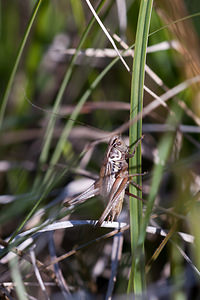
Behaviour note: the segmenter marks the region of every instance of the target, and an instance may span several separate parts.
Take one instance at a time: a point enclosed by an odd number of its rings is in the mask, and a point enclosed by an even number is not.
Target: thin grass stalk
[[[83,95],[76,106],[64,128],[58,142],[55,150],[52,156],[50,163],[52,165],[56,164],[60,156],[65,142],[68,137],[71,130],[80,112],[82,107],[89,97],[93,91],[102,79],[112,67],[119,59],[118,57],[110,63],[108,67],[103,70],[100,75],[98,75],[96,79],[93,82],[90,87]],[[45,177],[44,182],[48,181],[49,177],[52,174],[53,170],[49,169]]]
[[[21,274],[19,270],[18,260],[17,256],[11,260],[9,266],[10,264],[11,276],[16,290],[17,298],[20,300],[28,300],[28,298],[23,281]]]
[[[79,44],[66,72],[63,80],[57,95],[51,116],[49,121],[47,127],[44,138],[44,143],[42,151],[40,157],[40,162],[44,164],[47,160],[50,148],[51,140],[52,140],[53,132],[56,120],[56,114],[58,113],[62,98],[65,90],[68,84],[71,77],[72,73],[78,53],[86,39],[87,36],[91,28],[95,21],[95,17],[93,17],[89,23],[83,34]],[[99,5],[97,9],[97,13],[101,9],[105,1],[106,0],[102,0]]]
[[[132,121],[138,114],[142,112],[143,106],[143,91],[145,70],[146,52],[148,37],[149,28],[152,8],[153,0],[146,1],[142,0],[140,6],[137,28],[134,59],[133,64],[133,71],[131,87],[131,102],[130,121]],[[130,196],[130,223],[131,239],[132,261],[131,275],[129,281],[128,288],[128,292],[135,292],[136,295],[142,294],[145,288],[145,275],[144,262],[141,258],[144,257],[144,251],[142,248],[142,254],[140,257],[140,261],[136,260],[136,251],[140,227],[141,227],[142,213],[142,202]],[[137,123],[130,127],[130,145],[133,150],[135,142],[141,138],[142,132],[142,117]],[[133,173],[133,167],[137,168],[136,172],[141,174],[141,144],[136,148],[136,153],[134,157],[130,159],[130,168],[128,172]],[[142,199],[142,193],[133,186],[131,184],[129,189],[130,193],[135,194]],[[139,175],[136,179],[136,183],[141,186],[143,181]]]
[[[146,236],[146,229],[148,225],[151,214],[153,209],[156,196],[157,195],[160,184],[162,177],[167,161],[168,158],[171,152],[172,147],[175,136],[175,132],[169,132],[164,135],[159,144],[158,149],[158,155],[159,159],[158,163],[154,165],[152,180],[151,186],[148,198],[147,205],[144,217],[143,218],[142,226],[140,231],[138,243],[138,250],[137,248],[138,256],[143,244]],[[178,126],[181,119],[183,113],[181,109],[175,103],[172,108],[173,114],[169,116],[168,121],[167,119],[167,124],[171,125],[175,127]]]
[[[200,271],[200,242],[199,225],[199,220],[200,210],[197,200],[193,205],[190,213],[189,218],[192,234],[194,235],[195,239],[195,246],[193,250],[194,252],[194,254],[196,266]]]
[[[1,129],[2,125],[6,108],[6,106],[8,102],[8,98],[11,91],[12,86],[16,73],[21,57],[31,29],[36,16],[40,6],[42,2],[42,0],[38,0],[34,8],[26,30],[19,49],[14,65],[8,81],[7,87],[6,87],[4,95],[2,101],[0,112],[0,127]]]
[[[20,232],[27,222],[32,216],[39,206],[44,198],[46,197],[52,188],[53,184],[55,180],[55,177],[51,177],[49,180],[49,181],[45,187],[44,189],[42,185],[41,188],[39,191],[40,197],[32,208],[27,215],[14,232],[11,237],[9,241],[9,243],[14,239],[19,232]]]

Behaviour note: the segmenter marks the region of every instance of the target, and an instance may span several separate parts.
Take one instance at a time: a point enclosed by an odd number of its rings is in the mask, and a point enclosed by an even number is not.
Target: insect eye
[[[121,141],[118,141],[116,144],[119,146],[122,144]]]

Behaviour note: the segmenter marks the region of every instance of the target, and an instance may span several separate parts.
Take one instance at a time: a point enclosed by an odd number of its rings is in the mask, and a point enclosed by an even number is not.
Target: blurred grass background
[[[0,220],[1,224],[0,235],[3,240],[13,239],[17,233],[48,222],[70,219],[98,219],[103,209],[103,202],[96,198],[77,208],[71,216],[62,204],[63,200],[83,188],[79,180],[82,176],[83,171],[88,171],[87,177],[97,178],[106,147],[106,143],[98,143],[99,138],[108,141],[108,136],[129,120],[130,110],[131,76],[118,58],[110,56],[105,50],[112,46],[93,17],[85,1],[1,1],[0,14],[0,89],[1,105],[5,102],[5,109],[1,106],[2,123],[1,127],[0,190]],[[143,179],[143,198],[155,201],[154,208],[144,206],[144,213],[151,215],[150,225],[167,230],[172,228],[195,236],[195,243],[191,245],[183,241],[175,234],[162,250],[155,262],[151,263],[146,277],[148,298],[161,299],[198,299],[199,295],[200,242],[199,233],[199,151],[200,100],[199,85],[198,81],[168,101],[166,107],[161,106],[146,115],[143,120],[143,131],[145,135],[142,148],[142,169],[149,172]],[[199,1],[157,1],[153,5],[148,46],[157,45],[157,50],[147,54],[147,64],[162,80],[160,87],[150,75],[145,75],[145,85],[157,95],[161,95],[166,91],[187,80],[200,74],[199,36],[200,34]],[[36,278],[32,273],[32,266],[22,259],[13,265],[5,255],[10,251],[7,246],[2,250],[1,275],[1,294],[9,293],[15,298],[15,290],[12,284],[17,276],[13,270],[18,270],[26,290],[26,297],[33,296],[37,299],[62,297],[67,299],[70,292],[78,297],[83,293],[86,298],[93,297],[105,298],[110,274],[110,254],[112,247],[112,240],[108,239],[87,247],[60,263],[63,279],[68,288],[57,285],[47,287],[46,295],[40,288],[35,288]],[[97,4],[92,2],[102,21],[111,34],[115,33],[130,46],[134,45],[140,1],[127,0],[124,12],[123,7],[124,1],[101,1]],[[36,258],[48,265],[52,257],[49,245],[53,238],[57,256],[108,232],[108,229],[96,229],[84,227],[55,231],[54,238],[45,233],[34,240]],[[123,246],[113,296],[126,294],[131,264],[131,251],[130,232],[125,232]],[[146,265],[163,239],[158,235],[148,234],[145,243],[145,261]],[[30,29],[18,64],[16,66],[18,52],[30,24]],[[121,219],[129,224],[128,203],[126,199]],[[145,90],[144,95],[144,108],[154,100]],[[180,253],[178,247],[193,260],[190,264]],[[129,56],[124,59],[132,70],[133,58]],[[122,133],[127,145],[129,132],[128,127]],[[168,42],[168,50],[162,50],[158,44],[164,42]],[[52,279],[42,273],[44,283]],[[94,49],[104,50],[101,56]],[[173,126],[173,132],[169,131],[169,126]],[[81,47],[81,54],[75,51]],[[29,253],[30,245],[24,251]],[[102,268],[98,269],[98,264],[102,263]],[[116,42],[119,49],[124,48]],[[73,182],[77,188],[71,188]],[[23,241],[16,241],[17,246]],[[16,73],[12,73],[15,65]]]

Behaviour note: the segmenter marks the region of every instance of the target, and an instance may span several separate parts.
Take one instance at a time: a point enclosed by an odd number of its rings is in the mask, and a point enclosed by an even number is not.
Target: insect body
[[[101,197],[107,201],[107,205],[98,222],[97,225],[101,225],[104,220],[113,221],[115,217],[118,217],[121,211],[125,192],[126,186],[127,188],[129,178],[128,171],[128,166],[127,159],[135,154],[129,154],[129,149],[120,136],[114,136],[110,141],[108,146],[100,172],[99,179],[83,193],[74,198],[69,201],[65,202],[65,206],[71,205],[75,205],[83,202],[88,199],[97,195],[103,196]]]
[[[100,171],[100,182],[99,193],[103,198],[108,201],[108,203],[105,209],[98,222],[100,226],[105,219],[111,221],[120,214],[124,197],[125,190],[128,183],[128,164],[126,161],[128,154],[128,148],[122,139],[118,136],[114,136],[110,141],[108,147],[104,160],[103,165]]]

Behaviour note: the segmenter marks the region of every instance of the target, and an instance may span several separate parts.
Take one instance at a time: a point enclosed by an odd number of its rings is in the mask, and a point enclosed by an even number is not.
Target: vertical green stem
[[[133,73],[131,87],[131,103],[130,120],[132,120],[143,110],[143,92],[145,69],[146,51],[151,13],[153,0],[141,0],[140,8],[137,27],[135,50],[133,65]],[[144,258],[144,251],[141,253],[140,258],[136,257],[136,253],[139,231],[141,226],[142,214],[142,203],[138,200],[130,197],[130,223],[131,237],[132,263],[131,275],[129,281],[128,292],[133,292],[137,295],[141,294],[145,287],[145,278],[143,258]],[[130,127],[130,145],[133,150],[135,142],[142,136],[142,118],[137,123]],[[130,159],[129,172],[132,173],[136,171],[132,168],[137,168],[136,172],[141,174],[141,144],[139,144],[134,157]],[[134,194],[141,198],[142,196],[140,191],[130,184],[130,193]],[[142,180],[139,175],[136,179],[136,184],[142,185]]]

